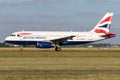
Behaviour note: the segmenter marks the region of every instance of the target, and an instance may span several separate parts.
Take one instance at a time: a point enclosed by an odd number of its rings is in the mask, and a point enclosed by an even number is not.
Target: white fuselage
[[[48,42],[53,43],[50,41],[57,39],[63,38],[67,36],[75,36],[73,37],[71,38],[73,39],[68,39],[65,41],[72,42],[76,42],[77,45],[77,41],[80,45],[80,42],[85,43],[83,42],[87,43],[96,41],[106,39],[103,37],[99,37],[101,36],[93,32],[62,32],[58,31],[54,32],[50,31],[21,31],[19,32],[12,33],[12,35],[8,36],[5,40],[6,42],[13,43],[13,44],[17,42],[17,44],[20,42],[25,42],[30,44],[30,42]],[[70,45],[72,45],[71,43]]]

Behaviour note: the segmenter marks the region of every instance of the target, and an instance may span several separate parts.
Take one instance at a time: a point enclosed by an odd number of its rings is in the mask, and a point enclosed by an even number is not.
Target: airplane
[[[61,46],[66,45],[77,45],[89,43],[103,40],[115,37],[116,35],[117,34],[110,33],[110,28],[112,20],[113,13],[106,13],[105,15],[93,29],[87,32],[75,32],[69,31],[71,32],[59,31],[20,31],[12,33],[11,35],[5,38],[5,42],[12,44],[23,45],[36,45],[37,48],[50,48],[54,47],[55,49],[55,51],[61,51]]]

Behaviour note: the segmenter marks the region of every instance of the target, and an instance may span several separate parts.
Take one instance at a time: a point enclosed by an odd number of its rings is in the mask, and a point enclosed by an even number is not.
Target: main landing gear
[[[55,46],[55,51],[61,51],[61,47],[58,45]]]

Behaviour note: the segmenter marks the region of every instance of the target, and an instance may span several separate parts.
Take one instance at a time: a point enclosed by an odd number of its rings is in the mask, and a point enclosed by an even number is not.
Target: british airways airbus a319
[[[76,45],[89,43],[98,41],[107,39],[115,37],[116,35],[112,33],[110,33],[110,27],[112,19],[113,13],[106,13],[105,15],[100,21],[91,31],[85,32],[73,32],[57,31],[21,31],[12,33],[12,34],[5,39],[5,42],[12,44],[23,45],[36,45],[37,48],[50,48],[55,47],[55,51],[61,51],[61,46],[64,45]]]

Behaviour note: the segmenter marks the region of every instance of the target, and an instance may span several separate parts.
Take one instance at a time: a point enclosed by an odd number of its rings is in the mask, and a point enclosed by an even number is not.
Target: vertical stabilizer
[[[106,13],[105,15],[95,27],[92,31],[92,32],[104,34],[107,35],[105,34],[109,34],[110,28],[110,27],[112,20],[113,13]]]

